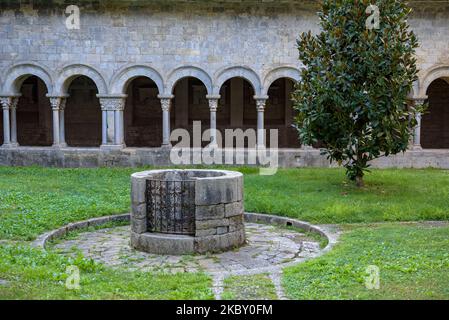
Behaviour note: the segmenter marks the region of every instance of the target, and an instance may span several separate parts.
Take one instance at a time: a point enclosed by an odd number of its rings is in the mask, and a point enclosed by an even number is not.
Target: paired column
[[[264,115],[266,104],[266,102],[268,98],[268,96],[259,97],[255,96],[254,99],[256,100],[257,112],[257,148],[265,148],[265,136],[264,119]]]
[[[66,104],[66,96],[60,97],[49,97],[53,113],[53,147],[59,148],[60,147],[66,147],[67,145],[65,141],[65,125],[64,112]]]
[[[421,127],[422,117],[421,113],[416,113],[416,118],[417,124],[414,129],[413,141],[413,145],[412,149],[415,150],[422,150],[421,141]],[[427,97],[422,97],[418,98],[414,98],[413,101],[414,105],[420,105],[424,104],[427,99]]]
[[[125,146],[124,139],[124,118],[123,114],[127,95],[122,96],[97,96],[100,100],[101,107],[102,113],[102,148],[117,148],[121,149]]]
[[[208,99],[210,112],[210,139],[211,141],[210,146],[212,147],[216,147],[218,146],[217,137],[217,118],[218,100],[220,99],[220,95],[212,96],[214,95],[209,95],[205,97]]]
[[[173,95],[159,95],[158,98],[159,98],[161,102],[162,114],[162,147],[168,148],[171,147],[170,135],[171,131],[170,126],[170,116],[171,102],[174,97]]]
[[[3,147],[18,147],[17,138],[17,122],[16,111],[18,102],[20,96],[9,96],[7,97],[0,97],[0,103],[2,107],[3,115],[3,124],[4,136]]]

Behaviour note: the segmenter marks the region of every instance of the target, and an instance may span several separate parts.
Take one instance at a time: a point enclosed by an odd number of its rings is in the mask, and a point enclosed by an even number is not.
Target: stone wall
[[[57,94],[64,90],[60,84],[66,79],[59,79],[74,63],[82,66],[78,71],[88,74],[96,73],[94,78],[101,91],[111,92],[123,89],[113,83],[113,79],[128,67],[138,65],[154,68],[161,77],[165,91],[170,91],[179,76],[198,71],[215,85],[219,86],[224,70],[228,75],[242,73],[250,79],[260,93],[267,89],[266,81],[271,79],[270,75],[280,67],[300,68],[295,42],[301,32],[311,30],[317,33],[316,1],[244,1],[74,1],[81,7],[81,30],[68,30],[65,26],[64,12],[66,5],[64,1],[35,1],[34,7],[20,6],[17,1],[2,1],[0,9],[0,37],[2,44],[0,51],[0,80],[3,84],[3,91],[9,91],[15,76],[10,68],[21,63],[31,63],[42,67],[54,85],[52,91]],[[424,93],[438,70],[449,74],[449,7],[443,2],[412,2],[414,13],[410,23],[422,44],[417,53],[420,70],[420,87],[416,88],[415,94]],[[230,68],[237,66],[245,68],[239,70]]]

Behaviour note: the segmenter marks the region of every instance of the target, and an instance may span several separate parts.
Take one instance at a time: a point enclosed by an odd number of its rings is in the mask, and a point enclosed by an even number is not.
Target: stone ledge
[[[45,249],[47,242],[59,238],[64,237],[68,232],[81,229],[87,228],[91,226],[100,226],[110,222],[130,221],[130,214],[123,214],[119,215],[114,215],[96,218],[91,219],[79,222],[71,223],[67,225],[52,231],[46,233],[39,236],[36,240],[32,242],[32,247],[39,247]]]
[[[134,232],[131,232],[131,246],[135,249],[140,251],[144,251],[149,253],[165,255],[178,255],[191,254],[195,253],[194,244],[194,237],[190,236],[182,235],[169,234],[153,233],[148,233],[138,234]]]

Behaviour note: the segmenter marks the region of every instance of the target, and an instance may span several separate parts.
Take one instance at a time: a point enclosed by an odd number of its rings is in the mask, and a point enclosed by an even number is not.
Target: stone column
[[[266,103],[266,99],[267,101],[268,97],[259,97],[255,96],[254,99],[256,100],[257,112],[257,148],[265,148],[265,138],[264,119],[264,114]]]
[[[415,150],[422,150],[421,141],[421,125],[422,117],[421,113],[416,113],[416,118],[417,124],[414,129],[413,141],[413,145],[412,149]],[[414,98],[413,100],[414,106],[424,104],[427,98],[428,97],[423,97],[419,98]]]
[[[2,107],[3,113],[3,124],[4,136],[3,147],[7,148],[8,147],[13,147],[18,146],[17,141],[16,113],[16,109],[19,97],[17,96],[9,96],[7,97],[0,97],[0,103]],[[14,117],[14,130],[12,130],[13,127],[10,120],[10,112],[11,114],[11,118]]]
[[[123,114],[126,98],[126,96],[97,96],[100,98],[100,102],[102,111],[102,143],[101,148],[116,148],[120,149],[124,147],[124,133]]]
[[[14,101],[11,103],[10,110],[11,132],[11,147],[15,147],[19,146],[17,139],[17,106],[19,98],[16,97],[12,99]]]
[[[57,147],[57,148],[66,146],[65,141],[65,134],[64,129],[65,131],[64,118],[64,112],[66,101],[66,97],[49,97],[53,113],[53,147]]]
[[[170,136],[171,131],[170,126],[170,114],[171,100],[172,100],[174,96],[172,95],[159,95],[158,97],[161,101],[161,106],[163,115],[162,122],[162,137],[163,135],[162,147],[171,147]]]
[[[61,98],[59,109],[60,109],[59,114],[59,124],[60,142],[60,147],[67,147],[67,144],[65,140],[65,110],[67,99],[68,98],[65,97]]]
[[[217,115],[216,115],[218,107],[218,101],[221,97],[219,95],[215,96],[209,95],[205,97],[208,99],[210,111],[210,135],[211,141],[210,146],[214,147],[218,146],[217,139],[217,122],[216,124]]]

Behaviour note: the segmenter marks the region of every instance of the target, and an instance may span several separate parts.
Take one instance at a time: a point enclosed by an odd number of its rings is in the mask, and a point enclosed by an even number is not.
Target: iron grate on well
[[[195,180],[168,181],[160,180],[147,180],[146,185],[146,196],[148,223],[148,231],[151,232],[190,235],[195,235]]]

